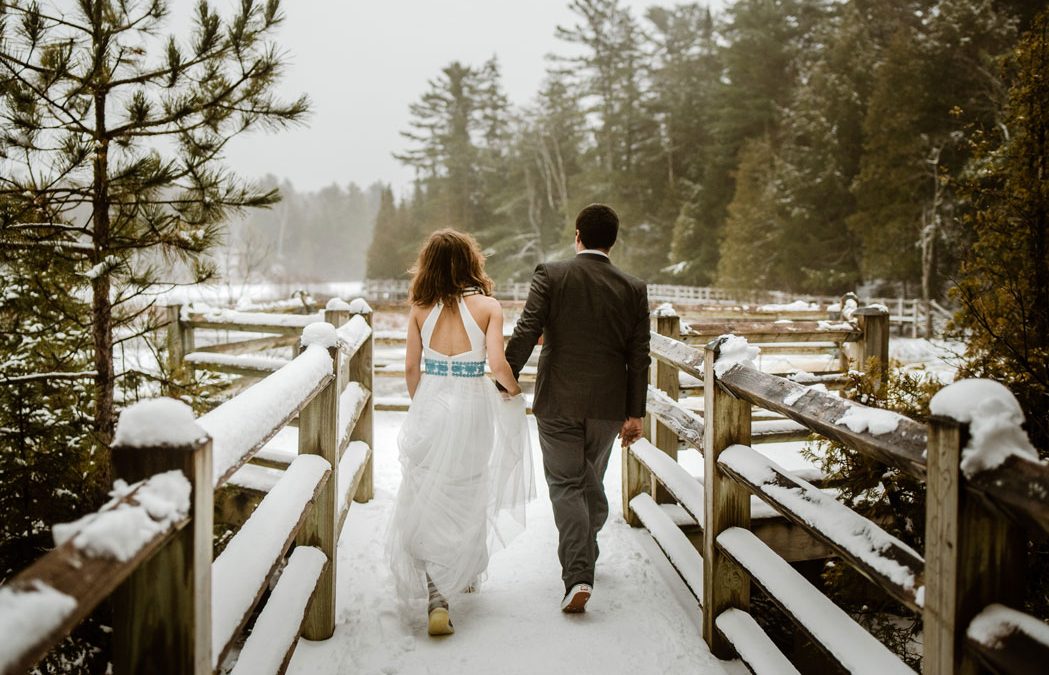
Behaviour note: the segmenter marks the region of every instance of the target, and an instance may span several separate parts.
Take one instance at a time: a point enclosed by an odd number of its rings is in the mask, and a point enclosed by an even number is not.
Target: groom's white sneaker
[[[581,613],[585,611],[585,607],[592,593],[592,587],[588,584],[584,583],[580,583],[574,585],[566,594],[561,604],[561,610],[566,613]]]

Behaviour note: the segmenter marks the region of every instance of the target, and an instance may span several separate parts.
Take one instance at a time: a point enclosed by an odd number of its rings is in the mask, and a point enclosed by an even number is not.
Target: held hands
[[[642,418],[630,417],[625,420],[621,429],[620,434],[622,447],[627,447],[642,437]]]
[[[503,400],[509,400],[518,396],[522,393],[522,389],[517,381],[514,381],[511,389],[507,389],[497,382],[497,388],[502,396]]]

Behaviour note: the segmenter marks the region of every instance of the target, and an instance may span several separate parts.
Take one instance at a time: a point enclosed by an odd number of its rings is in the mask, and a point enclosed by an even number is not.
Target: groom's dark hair
[[[615,243],[617,238],[619,226],[619,218],[616,212],[609,206],[603,204],[595,203],[584,207],[576,217],[576,226],[580,240],[586,248],[609,250]]]

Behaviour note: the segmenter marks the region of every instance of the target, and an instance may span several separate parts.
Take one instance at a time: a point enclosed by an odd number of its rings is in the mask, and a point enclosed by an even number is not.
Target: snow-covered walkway
[[[605,483],[612,507],[611,519],[600,535],[601,552],[594,594],[586,614],[569,616],[558,611],[562,590],[556,554],[556,533],[539,461],[538,445],[532,420],[539,497],[528,509],[528,530],[491,561],[488,579],[480,592],[453,603],[452,611],[457,634],[437,640],[427,637],[422,616],[413,626],[402,623],[392,595],[392,585],[383,560],[384,533],[400,478],[395,437],[404,413],[381,412],[376,415],[375,500],[352,506],[339,546],[338,623],[334,637],[324,643],[301,640],[287,672],[304,675],[365,674],[499,674],[572,673],[580,675],[710,673],[746,673],[740,662],[726,663],[712,657],[699,635],[699,612],[695,603],[647,535],[624,524],[621,511],[619,453],[615,450]]]

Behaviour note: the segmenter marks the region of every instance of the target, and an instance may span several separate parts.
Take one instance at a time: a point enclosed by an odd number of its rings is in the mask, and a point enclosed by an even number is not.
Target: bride
[[[428,600],[428,634],[447,635],[454,631],[449,615],[449,595],[476,590],[492,553],[524,528],[524,504],[534,497],[531,450],[521,389],[504,357],[502,307],[491,295],[492,283],[484,270],[484,258],[474,238],[447,228],[433,233],[421,250],[411,281],[405,376],[411,404],[398,438],[402,475],[387,550],[401,608],[414,609],[413,601]],[[485,373],[486,360],[493,378],[507,391],[502,395]]]

